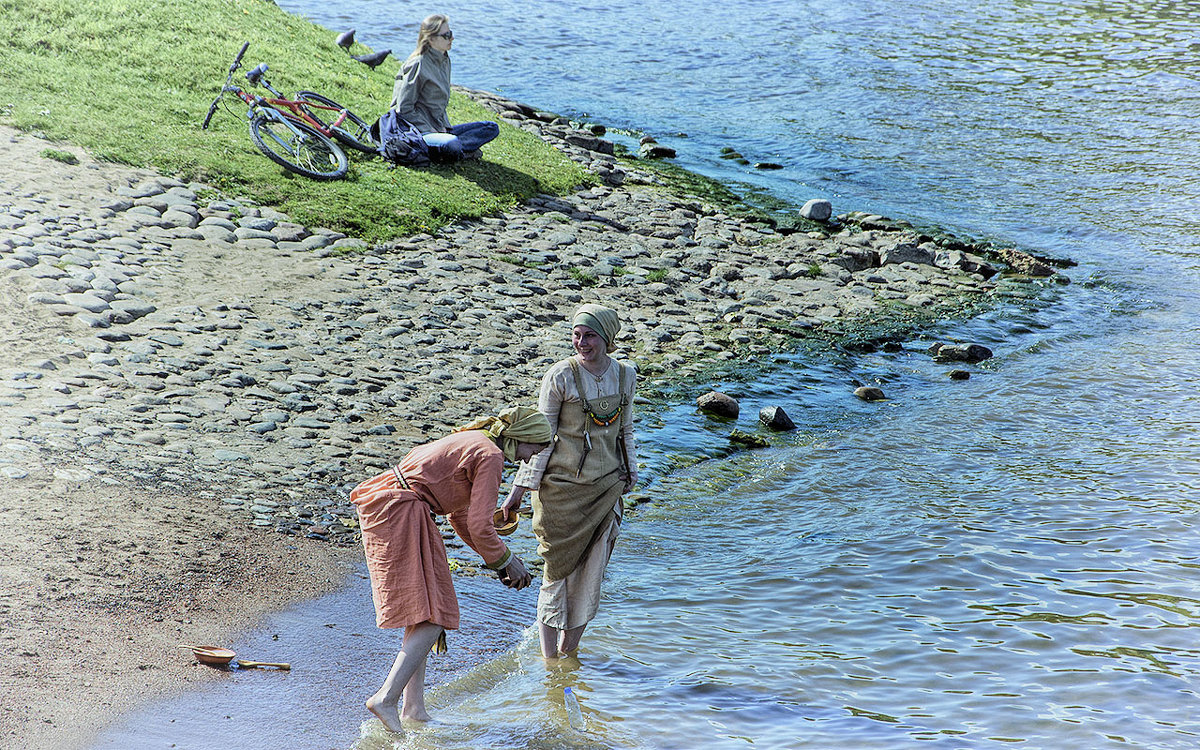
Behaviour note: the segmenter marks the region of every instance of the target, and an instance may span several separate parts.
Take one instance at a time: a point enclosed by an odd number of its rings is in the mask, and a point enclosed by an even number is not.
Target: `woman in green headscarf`
[[[445,631],[459,626],[459,612],[444,544],[431,514],[446,515],[455,531],[510,588],[522,589],[532,581],[522,561],[500,540],[493,523],[505,458],[513,463],[527,462],[548,446],[552,436],[551,426],[539,410],[514,406],[493,417],[483,417],[438,440],[414,448],[400,463],[355,487],[350,497],[357,509],[379,628],[406,628],[399,653],[382,687],[365,703],[389,730],[401,732],[401,719],[428,721],[423,690],[427,654],[436,645],[444,649]]]
[[[622,514],[622,495],[632,489],[637,480],[637,456],[632,424],[636,374],[634,366],[611,358],[621,326],[617,313],[609,307],[586,303],[572,317],[572,341],[576,354],[551,366],[542,381],[538,405],[555,431],[555,443],[534,460],[523,464],[502,507],[506,514],[518,507],[528,489],[535,489],[533,526],[545,564],[538,602],[538,620],[543,656],[548,659],[575,653],[586,626],[598,612],[602,579],[618,535]]]

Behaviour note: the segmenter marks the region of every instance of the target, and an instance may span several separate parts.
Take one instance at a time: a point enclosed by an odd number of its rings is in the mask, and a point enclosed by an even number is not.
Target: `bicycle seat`
[[[261,63],[254,68],[246,73],[246,78],[253,84],[258,84],[260,80],[268,69],[268,65],[265,63]]]

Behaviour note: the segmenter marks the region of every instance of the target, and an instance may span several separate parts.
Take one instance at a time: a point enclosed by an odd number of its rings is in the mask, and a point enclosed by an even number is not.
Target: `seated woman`
[[[397,75],[390,108],[421,131],[436,160],[449,160],[480,157],[479,148],[499,136],[499,127],[495,122],[485,121],[451,125],[446,110],[450,95],[451,63],[448,53],[452,45],[453,35],[446,16],[435,13],[424,19],[421,24],[416,48],[403,64]]]

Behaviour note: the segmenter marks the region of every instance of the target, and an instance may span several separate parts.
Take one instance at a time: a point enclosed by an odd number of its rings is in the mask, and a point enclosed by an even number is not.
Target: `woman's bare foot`
[[[377,693],[366,700],[366,706],[370,712],[376,716],[389,731],[400,734],[404,734],[397,704],[387,704],[381,695]]]
[[[429,722],[433,719],[423,707],[415,708],[410,712],[407,706],[401,713],[401,718],[406,721]]]

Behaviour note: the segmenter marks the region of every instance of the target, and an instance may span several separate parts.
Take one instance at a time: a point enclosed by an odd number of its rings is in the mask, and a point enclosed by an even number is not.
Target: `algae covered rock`
[[[769,446],[769,442],[763,438],[735,428],[729,435],[729,441],[751,448],[761,448]]]

